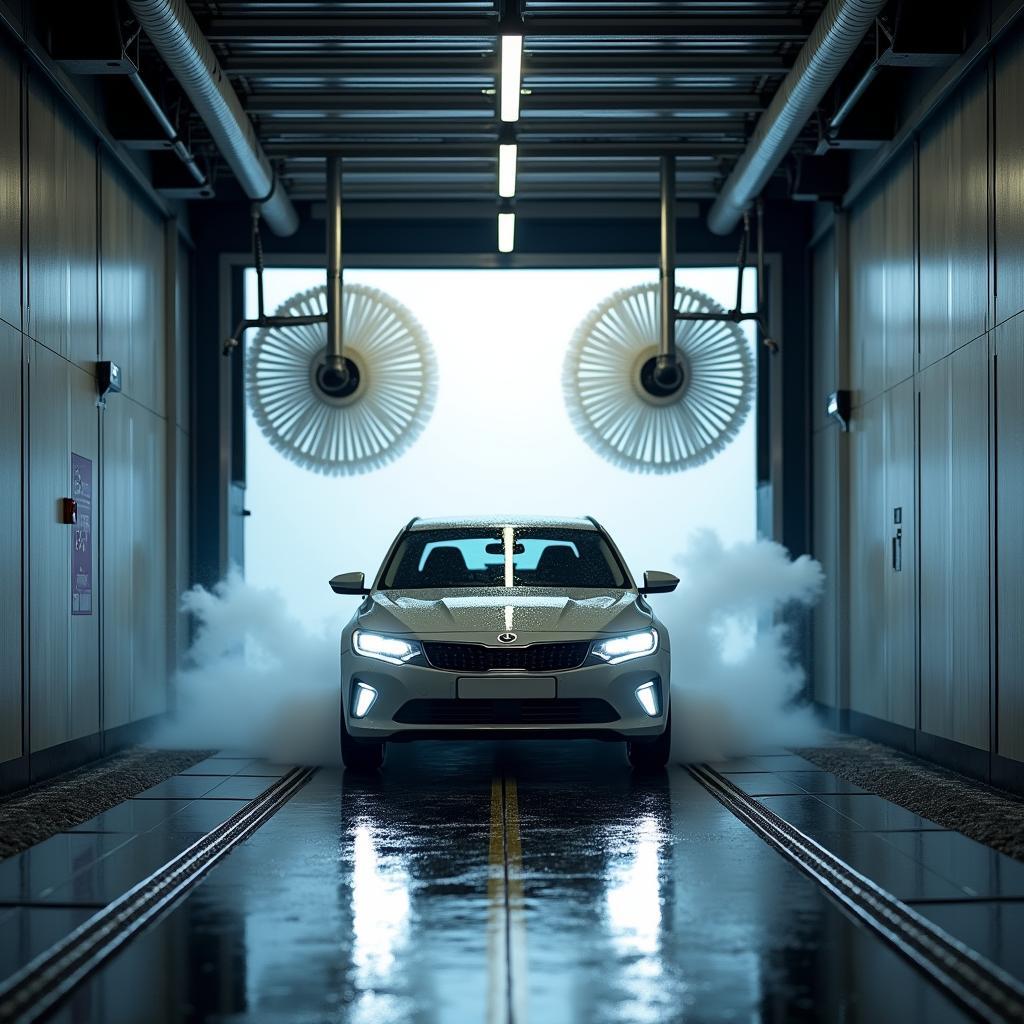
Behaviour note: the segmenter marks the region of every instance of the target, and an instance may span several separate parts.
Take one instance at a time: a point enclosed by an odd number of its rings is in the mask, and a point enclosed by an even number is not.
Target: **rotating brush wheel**
[[[436,389],[435,360],[426,333],[407,308],[383,292],[360,285],[343,286],[343,328],[346,377],[327,368],[325,357],[327,324],[277,326],[261,329],[248,353],[246,368],[247,393],[256,421],[272,445],[293,462],[329,476],[360,473],[381,467],[399,456],[420,435],[432,412]],[[276,316],[326,314],[326,288],[321,286],[291,297],[278,308]]]
[[[659,290],[653,283],[620,290],[593,309],[581,323],[569,347],[563,369],[563,385],[570,416],[585,441],[603,457],[624,468],[639,472],[669,473],[705,463],[723,450],[737,434],[750,409],[753,389],[753,362],[748,343],[738,325],[727,320],[676,322],[676,349],[680,374],[658,374]],[[676,311],[726,314],[708,295],[688,288],[676,288]]]

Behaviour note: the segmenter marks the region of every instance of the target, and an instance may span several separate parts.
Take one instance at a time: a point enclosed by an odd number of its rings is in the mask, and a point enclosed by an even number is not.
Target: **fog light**
[[[659,704],[657,691],[655,681],[651,680],[638,687],[635,692],[636,699],[648,716],[655,717],[659,714]]]
[[[356,681],[352,704],[352,717],[359,719],[364,718],[377,699],[378,693],[376,689],[361,681]]]

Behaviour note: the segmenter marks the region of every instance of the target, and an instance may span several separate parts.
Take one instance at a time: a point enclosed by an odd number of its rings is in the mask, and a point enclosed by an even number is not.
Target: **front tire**
[[[343,765],[348,769],[359,772],[373,772],[379,770],[384,763],[386,752],[386,743],[382,741],[363,741],[354,739],[348,731],[343,714],[341,720],[340,734],[341,742],[341,754]]]
[[[664,732],[654,740],[628,740],[626,746],[628,759],[632,767],[637,770],[650,772],[664,769],[669,761],[671,746],[671,711],[670,711]]]

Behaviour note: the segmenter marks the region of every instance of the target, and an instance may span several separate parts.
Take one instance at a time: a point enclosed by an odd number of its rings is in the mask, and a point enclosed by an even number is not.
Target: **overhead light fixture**
[[[503,34],[501,38],[501,71],[500,116],[503,122],[517,122],[520,115],[520,104],[523,36],[519,34]]]
[[[497,219],[498,251],[502,253],[509,253],[513,251],[514,247],[515,223],[515,213],[507,212],[499,212]]]
[[[514,197],[516,190],[517,160],[517,144],[499,144],[498,179],[498,188],[499,196],[503,198],[510,198]]]

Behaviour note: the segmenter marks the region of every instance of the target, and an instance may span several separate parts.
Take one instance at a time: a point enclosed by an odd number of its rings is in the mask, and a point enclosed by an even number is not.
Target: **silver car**
[[[363,572],[342,574],[329,581],[336,594],[361,595],[364,599],[341,635],[341,753],[346,767],[371,771],[383,763],[387,742],[427,739],[508,738],[593,738],[626,740],[628,759],[637,768],[652,769],[666,765],[670,742],[670,645],[667,630],[655,616],[645,596],[674,590],[679,580],[669,573],[647,572],[638,588],[612,540],[593,518],[413,519],[394,541],[372,586],[367,589]]]

